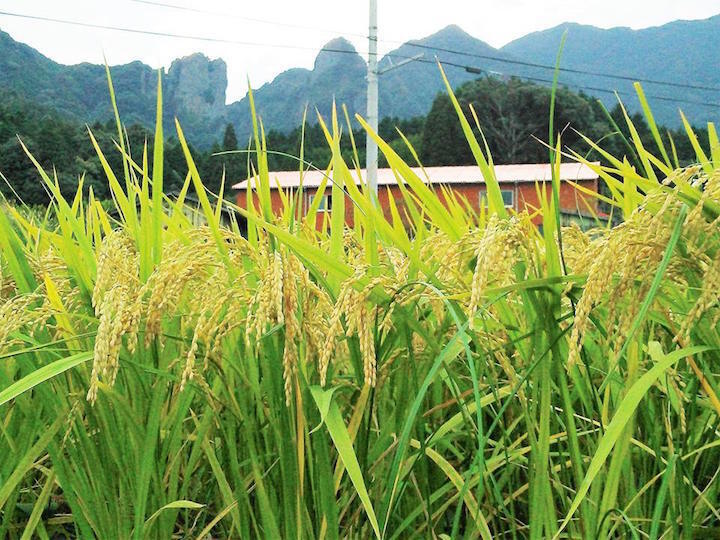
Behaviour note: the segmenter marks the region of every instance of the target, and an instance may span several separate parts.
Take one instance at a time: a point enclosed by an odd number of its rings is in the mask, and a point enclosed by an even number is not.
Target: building
[[[519,211],[526,209],[532,212],[540,207],[538,190],[544,190],[550,198],[552,173],[550,164],[514,164],[494,166],[495,172],[506,207]],[[566,216],[585,216],[593,214],[597,209],[597,200],[586,192],[598,193],[599,175],[588,166],[578,163],[563,163],[560,167],[560,191],[559,196],[561,213]],[[413,168],[413,172],[428,184],[438,187],[443,186],[451,189],[459,196],[464,198],[473,209],[478,210],[485,196],[486,186],[480,170],[477,166],[446,166],[440,167]],[[390,216],[388,201],[392,196],[399,211],[403,216],[404,200],[392,168],[378,169],[378,200],[386,216]],[[273,212],[280,212],[283,205],[280,189],[287,193],[297,190],[300,184],[300,175],[298,171],[269,172]],[[303,174],[302,184],[303,194],[302,200],[303,212],[306,212],[326,177],[324,171],[308,171]],[[332,208],[331,191],[332,184],[328,181],[319,204],[318,225],[322,223],[323,213]],[[234,185],[237,195],[237,205],[244,209],[247,205],[248,181],[254,186],[255,178]],[[353,226],[353,211],[351,202],[346,195],[346,224]],[[542,219],[537,215],[533,220],[539,224]],[[365,179],[365,169],[360,173]]]
[[[185,193],[183,200],[182,211],[185,217],[194,225],[207,225],[207,221],[201,203],[197,197],[190,193]],[[239,221],[237,213],[233,207],[223,203],[220,208],[219,213],[220,223],[228,227],[235,222]],[[171,212],[169,205],[177,201],[180,195],[180,190],[172,190],[165,193],[167,197],[167,202],[163,204],[167,212]],[[123,219],[121,212],[117,205],[112,205],[108,212],[109,217],[119,221]],[[136,207],[136,211],[140,214],[142,202],[139,197],[134,197]]]

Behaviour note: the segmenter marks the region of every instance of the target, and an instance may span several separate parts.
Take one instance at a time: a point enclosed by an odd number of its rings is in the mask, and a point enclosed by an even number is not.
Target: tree
[[[28,204],[44,205],[50,201],[44,183],[18,141],[18,135],[48,174],[57,174],[62,192],[68,197],[73,196],[83,174],[85,194],[92,188],[96,199],[109,199],[111,195],[106,175],[84,125],[71,121],[52,110],[15,95],[0,91],[0,170],[9,181],[0,180],[0,194],[15,200],[15,194]],[[456,95],[470,125],[475,126],[471,105],[496,163],[546,162],[549,150],[542,142],[548,139],[550,88],[518,79],[502,81],[492,77],[465,83],[456,90]],[[379,135],[405,160],[412,164],[415,159],[397,130],[407,138],[425,165],[452,165],[475,164],[451,100],[445,93],[436,97],[428,116],[407,119],[385,118],[379,123]],[[562,134],[562,144],[589,158],[604,161],[602,157],[593,153],[577,132],[583,133],[617,158],[625,156],[634,167],[644,167],[637,155],[623,109],[617,105],[608,115],[597,99],[559,87],[556,96],[555,134]],[[321,170],[329,165],[332,153],[321,127],[316,123],[301,127],[288,132],[267,132],[267,147],[274,152],[267,155],[270,170],[297,170],[302,140],[304,160]],[[223,172],[226,179],[226,196],[233,196],[229,186],[246,178],[248,158],[255,163],[255,155],[240,151],[234,126],[227,124],[222,137],[208,151],[189,148],[202,179],[211,191],[218,193]],[[183,150],[177,139],[169,139],[164,146],[164,187],[168,192],[181,189],[187,174],[187,164]],[[114,120],[93,123],[91,130],[111,168],[118,175],[123,175],[123,158],[116,145],[117,131]],[[695,150],[683,128],[672,129],[657,126],[666,150],[672,160],[676,151],[680,166],[696,162]],[[352,124],[355,149],[345,124],[339,149],[347,163],[365,165],[365,133],[356,122]],[[142,154],[147,143],[148,156],[152,156],[153,135],[139,124],[129,124],[126,131],[129,141],[129,152],[137,164],[142,164]],[[638,113],[630,117],[645,149],[657,156],[662,156],[645,118]],[[705,152],[709,156],[707,127],[692,128]],[[385,157],[380,155],[380,166],[387,166]],[[482,142],[480,131],[474,128],[477,139]]]
[[[238,142],[236,134],[233,125],[230,123],[228,123],[225,130],[223,138],[223,144],[222,148],[226,151],[232,151],[238,149]]]
[[[456,96],[470,125],[475,126],[475,114],[482,129],[482,134],[474,127],[475,136],[481,141],[484,135],[495,163],[519,163],[544,162],[548,160],[548,149],[544,144],[548,139],[551,92],[549,88],[515,78],[505,81],[488,77],[463,84],[456,91]],[[451,165],[472,164],[474,161],[451,101],[447,95],[442,94],[437,97],[427,118],[423,134],[422,157],[426,165]],[[592,139],[597,139],[613,131],[593,98],[560,87],[556,94],[555,121],[555,137],[562,136],[562,144],[583,153],[590,149],[577,132],[582,133]]]
[[[460,125],[453,105],[448,95],[440,93],[435,99],[427,116],[422,134],[422,141],[421,145],[422,151],[421,157],[424,165],[433,166],[453,165],[469,163],[472,157]]]

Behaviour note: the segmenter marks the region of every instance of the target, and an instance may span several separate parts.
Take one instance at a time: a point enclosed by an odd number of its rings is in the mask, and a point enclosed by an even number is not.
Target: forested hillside
[[[14,94],[3,94],[0,100],[0,171],[7,181],[0,184],[0,191],[11,198],[17,196],[28,204],[46,204],[48,198],[36,171],[19,143],[18,136],[47,170],[55,170],[64,193],[73,193],[80,179],[100,199],[110,198],[108,185],[87,134],[90,129],[113,165],[121,169],[121,157],[115,146],[117,131],[114,122],[95,122],[88,128],[79,122],[70,120],[50,108],[38,107]],[[457,96],[470,122],[475,123],[469,106],[474,109],[496,164],[547,161],[547,149],[542,142],[547,140],[550,96],[549,88],[517,79],[503,81],[492,78],[481,78],[458,86]],[[415,159],[400,134],[406,137],[424,165],[460,165],[475,163],[448,96],[440,92],[435,98],[428,115],[409,119],[384,118],[379,125],[380,135],[409,163]],[[619,105],[608,113],[594,97],[561,88],[557,94],[555,126],[565,146],[584,154],[590,150],[577,133],[584,134],[615,155],[627,155],[632,164],[638,161],[623,140],[630,137]],[[304,166],[326,168],[332,156],[319,124],[310,124],[288,131],[270,130],[267,135],[270,170],[291,170],[299,168],[298,158],[304,132]],[[231,194],[230,185],[247,178],[247,144],[239,138],[233,124],[227,123],[222,136],[207,150],[195,148],[196,161],[206,185],[217,194],[224,172],[226,181],[226,196]],[[181,188],[187,169],[179,143],[172,135],[165,143],[165,186],[169,192]],[[140,161],[145,143],[152,156],[152,136],[146,128],[136,122],[127,126],[131,153]],[[695,154],[687,138],[677,130],[661,127],[660,131],[668,143],[671,136],[681,162],[689,163]],[[654,151],[656,146],[646,122],[640,115],[634,115],[633,120],[646,147]],[[365,164],[365,134],[353,121],[353,135],[360,164]],[[355,154],[346,126],[341,145],[345,160],[352,162]],[[707,128],[695,128],[702,145],[707,142]],[[587,154],[596,160],[602,156]],[[621,125],[621,135],[615,130]]]
[[[112,110],[108,96],[108,85],[105,66],[86,63],[69,66],[58,64],[26,45],[13,40],[8,34],[0,31],[0,91],[16,95],[38,106],[51,108],[64,118],[82,123],[104,122],[112,118]],[[221,134],[225,124],[227,75],[225,61],[209,59],[200,53],[174,61],[163,78],[165,123],[168,128],[172,125],[173,118],[178,116],[191,130],[192,143],[207,147]],[[119,108],[125,121],[130,125],[136,123],[146,127],[154,126],[158,73],[147,65],[137,61],[129,64],[112,66],[111,71]]]

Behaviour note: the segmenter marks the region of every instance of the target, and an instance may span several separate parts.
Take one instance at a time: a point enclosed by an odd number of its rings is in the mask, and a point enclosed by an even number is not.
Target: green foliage
[[[455,111],[451,101],[447,94],[439,94],[434,101],[431,109],[426,119],[422,137],[422,143],[420,147],[424,163],[431,166],[455,165],[460,164],[469,164],[472,160],[472,155],[466,144],[461,144],[464,140],[463,132],[458,122],[448,120],[455,118]]]
[[[0,99],[0,171],[8,182],[0,179],[0,194],[18,202],[15,195],[27,205],[47,205],[49,198],[47,188],[38,179],[36,169],[23,150],[19,140],[32,150],[34,156],[43,167],[57,175],[61,191],[69,198],[74,194],[82,177],[86,195],[92,189],[95,197],[100,200],[110,200],[111,194],[105,175],[89,142],[87,127],[65,119],[53,110],[37,106],[14,95],[5,94]],[[179,190],[184,183],[187,166],[179,142],[171,138],[165,145],[165,188],[168,193]],[[122,155],[116,151],[117,133],[114,122],[96,123],[89,127],[108,158],[111,167],[122,169]],[[136,124],[129,126],[125,132],[130,148],[134,154],[140,155],[146,143],[151,156],[154,144],[152,132]],[[219,160],[206,153],[201,156],[204,174],[217,193],[222,172],[213,167]]]
[[[232,124],[228,124],[226,127],[223,138],[223,150],[227,151],[238,150],[238,142],[235,130]]]
[[[547,113],[550,102],[551,90],[544,86],[514,78],[507,81],[487,77],[463,84],[457,90],[456,95],[471,125],[476,126],[470,107],[474,110],[496,163],[538,163],[547,161],[547,148],[541,143],[547,139],[549,120]],[[624,139],[631,139],[620,105],[616,105],[610,114],[611,121],[600,103],[586,94],[574,92],[566,88],[559,88],[556,95],[555,125],[557,136],[562,135],[563,145],[593,159],[604,160],[603,156],[592,152],[579,133],[599,142],[613,155],[620,156],[627,155],[632,160],[636,158],[635,153],[625,145]],[[456,114],[446,94],[438,94],[426,120],[422,141],[421,156],[426,165],[470,164],[474,162],[462,132],[452,120]],[[660,125],[660,130],[668,147],[670,137],[678,142],[677,151],[681,163],[687,165],[695,160],[695,152],[681,128],[671,130]],[[646,148],[660,154],[643,114],[637,113],[631,117]],[[707,129],[696,128],[701,140],[707,141]],[[615,125],[622,126],[618,132]]]

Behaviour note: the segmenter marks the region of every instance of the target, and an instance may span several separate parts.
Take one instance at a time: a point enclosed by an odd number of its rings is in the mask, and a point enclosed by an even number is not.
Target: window
[[[319,202],[318,211],[323,212],[332,210],[332,200],[331,195],[323,194]],[[313,198],[313,202],[316,196],[317,197],[320,195],[316,195]]]
[[[501,189],[501,194],[505,208],[514,208],[514,189]],[[482,189],[479,194],[479,201],[481,206],[487,206],[488,204],[486,190]]]
[[[511,190],[501,190],[502,199],[503,199],[504,206],[510,208],[514,207],[514,190],[510,189]]]

